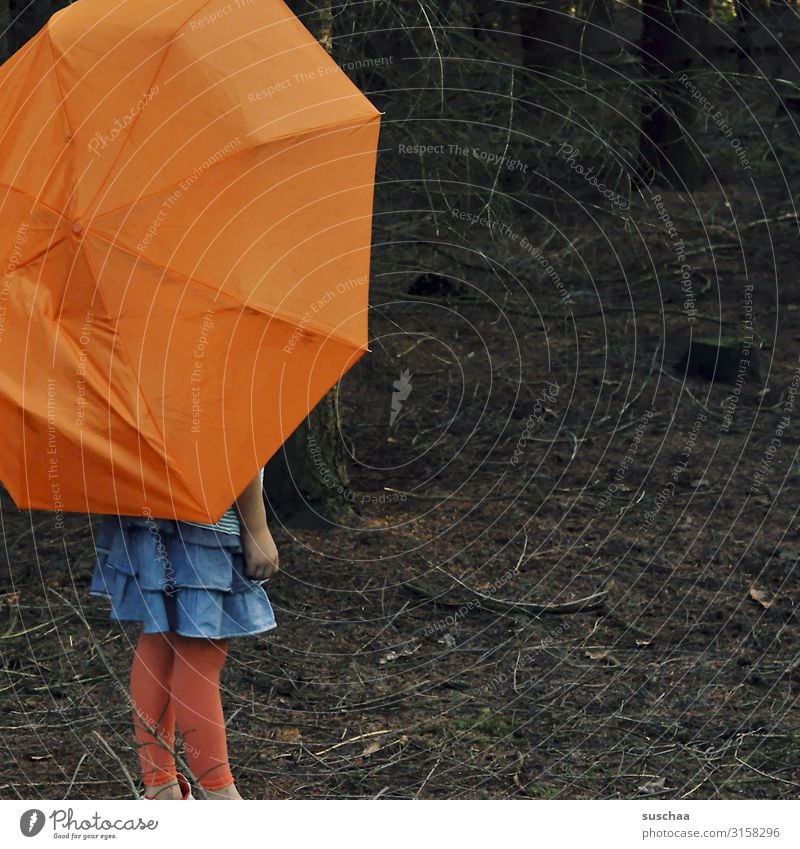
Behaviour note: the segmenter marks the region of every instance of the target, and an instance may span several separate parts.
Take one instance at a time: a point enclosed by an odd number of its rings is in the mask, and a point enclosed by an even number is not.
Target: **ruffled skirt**
[[[90,595],[107,598],[111,602],[110,619],[141,622],[143,633],[173,632],[186,636],[219,639],[260,633],[277,627],[273,610],[262,582],[249,579],[244,575],[244,557],[239,536],[172,520],[104,515],[95,544],[97,559],[89,590]]]

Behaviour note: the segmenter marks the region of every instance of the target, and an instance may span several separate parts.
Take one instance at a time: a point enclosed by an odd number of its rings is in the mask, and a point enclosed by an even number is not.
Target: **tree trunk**
[[[736,38],[738,50],[738,72],[749,74],[760,73],[771,79],[787,76],[795,81],[797,76],[795,58],[797,51],[797,34],[798,28],[796,7],[784,1],[779,2],[766,0],[735,0],[736,16]],[[783,67],[788,59],[789,75],[784,74]],[[782,22],[789,23],[787,28]]]
[[[502,3],[498,5],[486,6],[474,2],[470,9],[470,17],[474,37],[480,41],[493,36],[501,34],[505,36],[515,31],[515,7],[509,3]]]
[[[582,54],[592,56],[606,56],[618,54],[622,49],[620,40],[615,30],[615,5],[614,0],[583,0],[580,4],[580,15],[582,22],[579,29],[579,49]]]
[[[576,18],[568,12],[567,4],[561,0],[539,0],[538,4],[522,7],[519,11],[519,26],[522,50],[522,62],[525,67],[532,70],[550,70],[556,66],[565,65],[575,57],[578,46],[579,33]]]
[[[638,180],[647,184],[654,182],[681,190],[692,190],[703,184],[708,176],[708,169],[691,137],[699,125],[699,112],[691,93],[680,79],[681,74],[689,72],[699,65],[693,46],[698,30],[698,19],[689,5],[685,9],[683,0],[642,0],[643,22],[640,45],[642,69],[649,98],[644,104],[641,129]]]
[[[285,524],[295,527],[319,528],[358,522],[358,515],[350,504],[346,460],[339,429],[335,386],[292,434],[265,467],[264,489],[269,507]],[[332,56],[334,24],[332,0],[294,0],[287,4]]]

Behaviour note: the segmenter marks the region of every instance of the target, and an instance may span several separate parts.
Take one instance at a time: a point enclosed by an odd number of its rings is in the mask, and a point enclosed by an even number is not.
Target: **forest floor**
[[[688,250],[696,321],[687,314],[675,252],[652,198],[632,197],[629,223],[588,185],[577,185],[568,208],[522,184],[504,185],[508,228],[495,234],[447,212],[462,201],[437,189],[430,213],[422,189],[389,184],[412,167],[396,154],[400,131],[387,124],[370,322],[372,351],[341,382],[342,435],[352,454],[349,498],[359,511],[350,526],[324,532],[274,526],[282,573],[268,585],[279,627],[263,636],[233,641],[223,679],[231,762],[245,798],[329,798],[790,799],[800,790],[800,521],[798,517],[800,410],[793,407],[800,366],[799,241],[793,198],[786,193],[799,164],[787,154],[778,168],[763,138],[749,137],[753,182],[720,144],[721,180],[691,195],[658,189]],[[98,517],[68,516],[62,535],[47,514],[20,512],[4,494],[1,513],[7,563],[0,587],[0,798],[131,798],[138,773],[124,697],[136,628],[110,623],[106,604],[88,596]],[[757,367],[740,386],[687,375],[677,366],[690,336],[740,334],[751,302]],[[571,304],[512,235],[525,233],[557,267]],[[410,390],[395,421],[389,424],[393,386],[406,369]],[[776,118],[768,141],[791,149],[792,127]],[[450,275],[437,289],[413,281],[425,272]],[[530,205],[514,212],[511,200],[524,196]]]

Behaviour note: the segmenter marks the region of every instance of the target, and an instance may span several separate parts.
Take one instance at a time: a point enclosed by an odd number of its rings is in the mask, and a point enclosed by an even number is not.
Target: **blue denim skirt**
[[[110,619],[141,622],[143,633],[174,632],[188,637],[225,638],[261,633],[277,627],[273,610],[262,582],[249,579],[244,575],[244,559],[239,536],[172,520],[109,515],[104,515],[95,543],[96,563],[89,590],[90,594],[111,601]]]

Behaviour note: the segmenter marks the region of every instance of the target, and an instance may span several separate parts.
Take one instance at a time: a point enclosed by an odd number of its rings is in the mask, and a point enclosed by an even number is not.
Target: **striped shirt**
[[[189,522],[184,520],[186,524],[202,527],[210,528],[220,532],[239,535],[241,531],[240,521],[237,508],[234,502],[223,515],[217,523],[207,523]],[[263,488],[263,481],[264,469],[260,469],[260,479]]]

